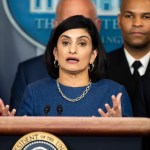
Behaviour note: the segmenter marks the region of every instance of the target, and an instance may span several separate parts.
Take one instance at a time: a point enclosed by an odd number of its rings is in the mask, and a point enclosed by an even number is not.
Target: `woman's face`
[[[56,60],[58,60],[59,68],[59,73],[64,72],[74,73],[76,73],[74,74],[83,72],[88,74],[88,66],[93,63],[97,55],[97,50],[92,50],[92,40],[89,34],[85,29],[79,28],[77,29],[72,29],[68,30],[61,34],[59,38],[58,39],[57,46],[54,50],[55,61]]]

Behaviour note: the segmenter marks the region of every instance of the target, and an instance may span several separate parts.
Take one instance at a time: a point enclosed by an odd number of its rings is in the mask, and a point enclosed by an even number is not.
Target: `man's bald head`
[[[96,25],[98,30],[100,29],[100,19],[97,18],[97,15],[95,6],[92,1],[93,0],[60,0],[57,6],[56,11],[56,18],[54,22],[54,27],[55,27],[61,22],[65,19],[72,16],[77,15],[82,15],[86,17],[91,19],[95,24]]]
[[[150,0],[135,0],[137,1],[129,0],[122,0],[121,3],[120,8],[120,12],[122,12],[126,10],[126,8],[127,6],[129,10],[130,9],[132,8],[133,10],[134,6],[136,9],[137,5],[138,5],[142,3],[144,3],[145,6],[146,4],[149,8],[150,6],[149,7]],[[129,3],[131,6],[129,8]],[[131,4],[131,3],[132,3],[133,4]],[[142,6],[142,5],[141,4],[141,6]]]

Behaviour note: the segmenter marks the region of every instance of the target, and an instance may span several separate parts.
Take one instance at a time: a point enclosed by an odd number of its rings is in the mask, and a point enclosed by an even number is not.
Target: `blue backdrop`
[[[7,8],[8,6],[9,18],[11,20],[13,20],[13,24],[16,29],[27,39],[38,47],[43,47],[47,44],[49,37],[51,31],[53,27],[52,23],[55,16],[55,10],[58,0],[7,0],[6,3]],[[93,0],[95,4],[99,18],[101,18],[102,22],[101,32],[100,32],[102,39],[103,42],[107,51],[111,51],[116,48],[121,46],[122,40],[120,33],[120,30],[118,29],[117,20],[117,15],[119,11],[120,1],[121,0]]]

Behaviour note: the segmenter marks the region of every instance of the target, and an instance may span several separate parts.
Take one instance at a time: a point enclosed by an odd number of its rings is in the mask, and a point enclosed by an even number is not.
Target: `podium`
[[[138,150],[142,150],[142,141],[143,137],[148,139],[150,136],[150,119],[146,118],[120,118],[114,117],[110,118],[94,117],[0,117],[0,149],[5,150],[11,150],[19,138],[23,136],[28,133],[39,131],[50,133],[56,136],[62,140],[68,148],[70,150],[121,150],[131,150],[135,149]]]

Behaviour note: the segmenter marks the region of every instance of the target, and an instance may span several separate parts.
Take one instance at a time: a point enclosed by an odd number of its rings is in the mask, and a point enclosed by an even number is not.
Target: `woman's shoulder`
[[[116,91],[117,90],[121,91],[119,90],[124,90],[124,86],[115,81],[114,81],[110,79],[102,79],[97,82],[95,84],[94,82],[95,88],[100,88],[110,90],[115,90]]]
[[[102,79],[98,81],[97,84],[100,85],[114,86],[122,86],[122,85],[115,81],[110,79]]]
[[[118,94],[119,92],[124,93],[126,91],[124,86],[112,80],[108,79],[100,79],[102,80],[97,81],[99,82],[93,83],[93,89],[95,89],[97,91],[103,91],[104,93],[104,91],[108,93],[114,94]]]
[[[37,88],[41,88],[49,86],[55,83],[56,81],[50,77],[46,77],[46,78],[41,79],[29,84],[28,87]]]

